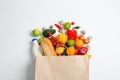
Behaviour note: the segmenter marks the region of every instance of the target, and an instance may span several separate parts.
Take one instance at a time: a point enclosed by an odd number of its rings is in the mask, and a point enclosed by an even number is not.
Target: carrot
[[[57,24],[53,24],[60,30],[62,30],[62,26]]]

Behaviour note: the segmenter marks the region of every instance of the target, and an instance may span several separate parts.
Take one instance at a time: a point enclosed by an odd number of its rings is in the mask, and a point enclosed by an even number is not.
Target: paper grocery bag
[[[89,61],[87,57],[85,56],[37,56],[36,58],[35,73],[35,80],[88,80],[89,78]]]

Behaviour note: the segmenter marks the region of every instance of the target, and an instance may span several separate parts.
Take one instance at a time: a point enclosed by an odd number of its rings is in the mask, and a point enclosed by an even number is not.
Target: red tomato
[[[78,51],[79,51],[76,47],[75,51],[75,55],[78,55]]]

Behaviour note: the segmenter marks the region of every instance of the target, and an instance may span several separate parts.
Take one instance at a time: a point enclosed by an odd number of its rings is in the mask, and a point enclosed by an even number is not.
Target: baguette
[[[42,46],[40,44],[40,48],[39,48],[42,55],[45,56],[43,50]]]
[[[52,43],[48,38],[43,38],[45,39],[41,42],[41,46],[43,50],[44,55],[47,56],[57,56]]]

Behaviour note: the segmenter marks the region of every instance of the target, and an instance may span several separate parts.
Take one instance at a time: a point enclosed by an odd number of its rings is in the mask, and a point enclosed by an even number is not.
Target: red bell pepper
[[[69,41],[71,39],[75,40],[77,37],[77,31],[75,30],[67,30],[67,34]]]

